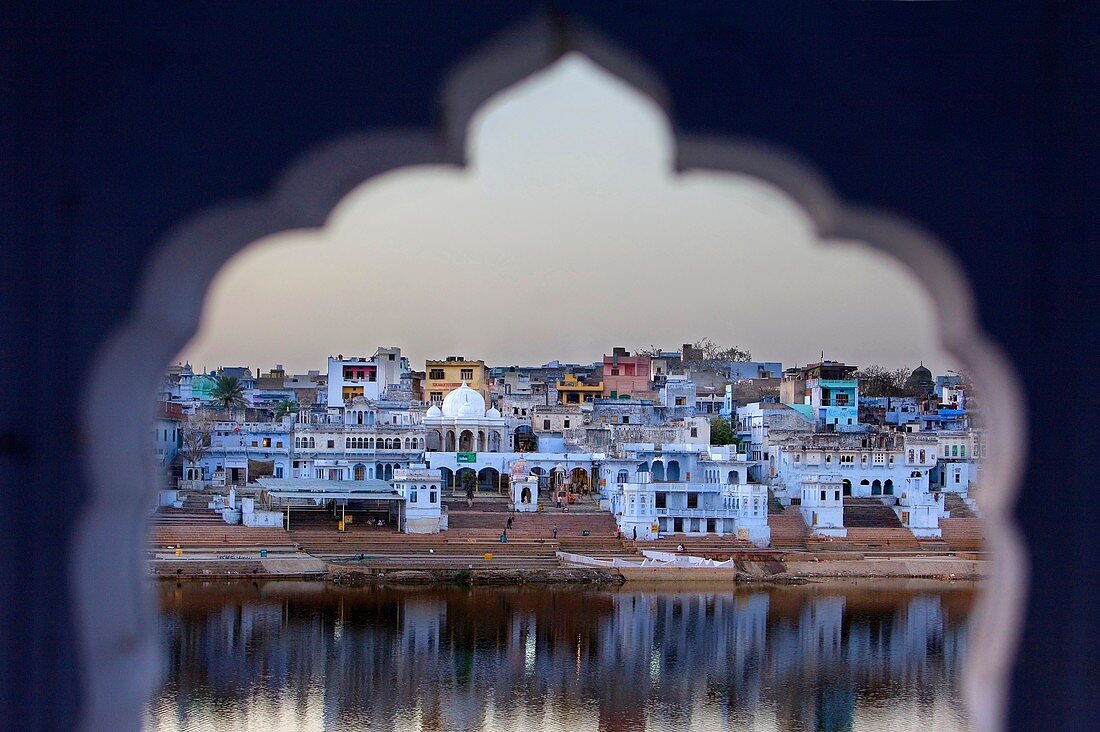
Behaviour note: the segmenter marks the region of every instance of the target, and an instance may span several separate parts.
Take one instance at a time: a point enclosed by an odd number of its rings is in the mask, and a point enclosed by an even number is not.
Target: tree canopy
[[[230,375],[222,375],[216,377],[214,386],[210,394],[212,402],[226,411],[247,406],[248,403],[244,395],[244,388],[238,377]]]
[[[279,420],[285,415],[299,412],[300,408],[297,402],[289,399],[283,399],[274,406],[274,419]]]
[[[858,382],[860,395],[871,397],[894,397],[921,396],[914,390],[906,385],[913,370],[906,366],[892,370],[879,365],[870,365],[857,371],[854,375]]]
[[[715,417],[711,419],[710,441],[711,445],[719,446],[738,443],[739,441],[733,430],[731,421],[722,417]]]

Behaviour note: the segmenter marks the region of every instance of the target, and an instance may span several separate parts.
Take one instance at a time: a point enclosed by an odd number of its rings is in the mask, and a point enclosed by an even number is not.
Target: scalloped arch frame
[[[154,463],[143,447],[152,413],[151,396],[162,378],[164,368],[198,330],[204,298],[215,275],[231,257],[260,238],[286,230],[323,227],[331,211],[351,190],[380,174],[413,165],[465,166],[467,129],[474,114],[492,96],[551,65],[568,52],[577,52],[650,97],[668,114],[668,97],[661,82],[637,59],[583,24],[554,17],[539,19],[496,40],[456,67],[442,85],[442,130],[390,130],[349,135],[318,147],[290,165],[267,196],[225,203],[185,221],[160,242],[143,277],[135,308],[99,351],[81,407],[81,428],[88,437],[84,465],[93,489],[72,541],[70,578],[80,639],[79,658],[83,683],[82,729],[140,729],[143,704],[154,690],[160,669],[155,609],[142,556]],[[971,639],[964,670],[963,693],[974,729],[988,732],[1003,728],[1012,661],[1017,644],[1027,582],[1025,546],[1011,517],[1025,452],[1025,418],[1016,376],[1001,352],[980,330],[969,285],[958,262],[932,234],[898,216],[840,201],[821,174],[792,155],[752,140],[680,135],[674,126],[676,171],[701,170],[746,174],[780,189],[805,210],[822,245],[834,238],[855,241],[887,254],[912,272],[936,303],[941,343],[972,375],[985,404],[989,463],[981,497],[992,567],[971,622]]]

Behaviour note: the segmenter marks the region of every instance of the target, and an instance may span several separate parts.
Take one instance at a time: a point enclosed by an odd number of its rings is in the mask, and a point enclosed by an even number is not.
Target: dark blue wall
[[[135,278],[153,242],[181,219],[216,202],[264,191],[288,159],[346,130],[435,123],[438,83],[452,64],[498,32],[532,16],[539,3],[137,3],[109,8],[27,2],[0,10],[0,139],[2,228],[0,471],[4,492],[0,518],[0,729],[46,729],[66,726],[79,702],[63,555],[74,512],[87,482],[57,445],[77,445],[73,394],[96,348],[131,303]],[[1033,589],[1011,714],[1017,729],[1089,729],[1098,695],[1096,522],[1068,509],[1087,498],[1084,446],[1093,381],[1097,226],[1097,12],[1091,3],[711,3],[560,3],[642,57],[667,82],[681,129],[752,135],[792,149],[824,171],[845,198],[902,212],[930,228],[954,249],[976,286],[985,325],[1013,359],[1027,388],[1033,447],[1018,515],[1033,552]]]

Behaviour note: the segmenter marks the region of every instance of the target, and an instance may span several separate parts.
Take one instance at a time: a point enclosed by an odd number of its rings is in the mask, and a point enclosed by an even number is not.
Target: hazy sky
[[[471,168],[461,171],[416,166],[361,185],[339,204],[323,231],[282,233],[259,241],[225,266],[208,295],[201,332],[180,356],[198,368],[237,364],[268,369],[277,362],[296,372],[324,367],[327,355],[371,354],[378,345],[398,345],[419,369],[425,359],[457,354],[498,365],[596,361],[614,346],[675,348],[704,337],[749,349],[756,360],[779,360],[787,367],[826,357],[851,363],[916,366],[921,359],[938,374],[954,363],[938,346],[929,298],[906,271],[886,257],[854,244],[817,244],[802,211],[781,193],[753,179],[725,174],[670,173],[671,137],[667,119],[648,98],[576,56],[493,98],[471,126]]]

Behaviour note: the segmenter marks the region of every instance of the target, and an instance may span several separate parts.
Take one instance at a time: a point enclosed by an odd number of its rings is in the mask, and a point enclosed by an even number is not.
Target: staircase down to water
[[[844,497],[844,522],[845,528],[904,528],[894,511],[879,500],[874,498],[864,498]]]
[[[799,509],[792,506],[784,509],[779,512],[773,512],[769,506],[768,524],[771,530],[771,549],[806,550],[806,540],[810,533]]]

